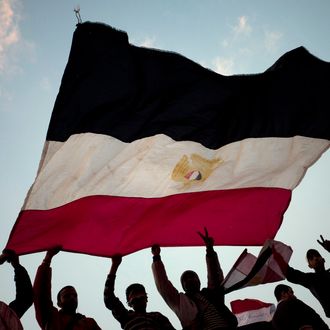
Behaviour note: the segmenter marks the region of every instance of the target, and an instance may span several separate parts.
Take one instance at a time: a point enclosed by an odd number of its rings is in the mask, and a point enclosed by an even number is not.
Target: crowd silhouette
[[[235,315],[225,304],[225,295],[222,283],[224,278],[217,254],[214,248],[214,241],[205,228],[203,233],[197,232],[205,244],[206,250],[207,286],[202,289],[199,276],[193,270],[185,270],[181,276],[182,292],[175,288],[167,276],[166,270],[161,258],[161,247],[156,244],[152,246],[151,251],[153,256],[152,270],[156,287],[165,302],[176,315],[180,322],[183,330],[252,329],[297,330],[317,330],[330,329],[318,313],[307,304],[296,297],[292,287],[282,283],[276,286],[274,293],[277,304],[276,310],[271,321],[261,324],[251,324],[247,326],[240,326]],[[55,247],[47,252],[36,273],[33,286],[26,270],[19,262],[19,256],[13,251],[5,249],[0,256],[0,264],[7,262],[11,264],[14,270],[14,278],[16,290],[16,297],[12,302],[8,303],[0,301],[0,330],[22,330],[23,326],[20,320],[26,311],[34,304],[36,319],[41,329],[50,330],[94,330],[101,329],[95,320],[91,317],[85,316],[77,312],[78,302],[78,295],[75,288],[70,285],[64,287],[57,293],[57,307],[52,304],[51,291],[52,270],[51,266],[52,258],[61,251],[61,247]],[[111,257],[111,267],[106,279],[104,291],[104,306],[110,310],[114,318],[119,322],[122,329],[133,330],[143,329],[148,330],[171,330],[175,329],[167,317],[157,311],[147,311],[148,296],[143,283],[134,283],[128,286],[125,293],[128,309],[115,294],[115,281],[118,269],[123,258],[120,254]],[[330,271],[325,269],[325,260],[317,250],[309,249],[306,254],[307,264],[314,272],[305,273],[290,266],[276,250],[272,251],[274,257],[288,281],[294,284],[304,286],[317,299],[324,310],[326,317],[330,318]],[[325,239],[321,236],[317,241],[326,251],[330,252],[330,241]]]

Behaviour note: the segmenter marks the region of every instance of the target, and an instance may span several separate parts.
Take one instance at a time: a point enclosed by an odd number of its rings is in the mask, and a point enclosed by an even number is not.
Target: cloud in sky
[[[151,48],[155,48],[156,40],[156,38],[154,37],[145,37],[143,41],[139,43],[139,46]]]
[[[235,18],[235,24],[230,25],[226,35],[221,42],[221,55],[214,58],[212,62],[215,71],[221,74],[228,75],[237,74],[241,72],[245,72],[246,67],[253,64],[255,54],[262,52],[274,53],[278,50],[280,43],[283,37],[283,33],[275,29],[272,30],[264,28],[262,24],[258,24],[254,19],[254,26],[251,25],[249,17],[245,14]]]
[[[267,51],[271,52],[276,50],[281,39],[283,35],[282,33],[274,31],[265,31],[265,37],[264,44]]]
[[[227,52],[231,53],[231,49],[235,49],[232,47],[238,43],[236,42],[242,43],[242,38],[246,41],[246,37],[250,36],[252,32],[252,27],[249,23],[248,17],[244,15],[237,17],[236,24],[231,27],[229,34],[227,38],[223,39],[221,44],[223,49],[227,49]],[[226,57],[220,56],[215,57],[212,61],[212,65],[215,71],[223,75],[230,75],[234,74],[235,58],[240,55],[238,54],[236,49],[234,54],[232,54]],[[240,51],[242,57],[246,55],[246,49],[242,46],[238,47],[243,49]]]
[[[52,85],[50,79],[47,77],[43,77],[40,81],[40,88],[44,91],[50,91],[52,87]]]
[[[11,102],[13,98],[13,96],[11,92],[7,90],[0,86],[0,101],[2,100],[7,102]],[[4,108],[3,110],[5,110]]]
[[[229,48],[233,46],[237,42],[242,42],[242,40],[246,40],[247,37],[250,37],[253,30],[251,25],[250,25],[248,17],[244,15],[237,17],[236,24],[230,27],[229,35],[222,41],[222,47],[225,48]]]
[[[251,25],[248,22],[248,17],[243,15],[238,18],[237,23],[233,28],[235,35],[240,35],[245,34],[243,35],[248,35],[251,33],[252,29]]]
[[[230,58],[216,57],[212,62],[214,69],[214,71],[220,74],[225,75],[232,75],[233,73],[234,64],[234,60]]]
[[[19,14],[14,11],[15,6],[18,2],[15,0],[1,0],[0,3],[0,72],[4,72],[8,63],[9,59],[9,53],[11,49],[14,45],[18,44],[20,40],[20,32],[18,22],[20,18]]]

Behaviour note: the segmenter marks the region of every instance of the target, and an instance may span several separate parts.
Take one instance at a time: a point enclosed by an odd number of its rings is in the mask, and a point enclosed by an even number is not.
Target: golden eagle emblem
[[[189,185],[193,183],[203,182],[211,175],[215,168],[217,168],[224,161],[220,158],[215,158],[210,160],[203,157],[197,154],[192,154],[189,159],[188,155],[183,155],[179,162],[177,163],[172,172],[171,178],[175,181],[181,182],[185,185]]]

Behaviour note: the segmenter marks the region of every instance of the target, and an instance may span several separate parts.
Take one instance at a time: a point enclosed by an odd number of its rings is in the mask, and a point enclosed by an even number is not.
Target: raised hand
[[[112,260],[112,265],[117,267],[121,264],[122,260],[122,256],[120,255],[115,255],[111,258]]]
[[[61,249],[61,247],[59,246],[57,247],[55,247],[47,251],[46,255],[44,259],[44,262],[49,263],[51,263],[52,258],[57,254],[58,254]]]
[[[206,227],[204,227],[204,234],[203,234],[200,232],[199,231],[197,232],[199,236],[203,239],[204,242],[206,247],[213,247],[214,243],[214,239],[208,235],[208,231]]]
[[[112,261],[111,266],[109,273],[110,274],[111,274],[115,275],[118,269],[118,268],[122,261],[122,256],[118,254],[119,255],[115,255],[112,257],[111,258]]]
[[[16,268],[19,264],[19,257],[16,253],[16,252],[12,250],[7,249],[3,251],[3,252],[0,256],[0,264],[2,264],[7,261],[7,262],[11,263],[14,268]]]
[[[320,236],[321,240],[317,240],[318,243],[325,249],[329,252],[330,252],[330,241],[328,240],[324,240],[323,236],[321,234]]]
[[[7,257],[9,257],[4,253],[3,252],[0,256],[0,265],[6,262],[7,261]]]
[[[153,256],[157,256],[160,255],[161,249],[159,245],[158,244],[154,244],[151,248],[151,253],[152,251]]]

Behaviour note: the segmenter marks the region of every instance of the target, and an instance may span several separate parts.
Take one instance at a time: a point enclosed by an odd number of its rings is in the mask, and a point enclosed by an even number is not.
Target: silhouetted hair
[[[57,303],[60,303],[60,296],[63,290],[67,289],[68,288],[76,290],[75,289],[73,286],[69,285],[67,286],[66,286],[61,289],[60,290],[57,295]]]
[[[199,278],[198,274],[195,271],[189,270],[185,271],[184,271],[181,276],[180,279],[182,287],[184,287],[183,285],[183,281],[186,276],[187,278],[187,275],[193,275],[197,277],[198,278]]]
[[[280,284],[276,286],[274,290],[274,294],[278,302],[279,300],[280,302],[281,298],[282,293],[287,293],[291,288],[290,286],[282,284]]]
[[[320,253],[317,250],[313,249],[309,249],[306,254],[307,261],[308,260],[314,259],[312,258],[314,257],[321,257]]]
[[[146,293],[145,288],[142,284],[136,283],[132,283],[134,284],[129,285],[126,290],[126,296],[127,302],[129,297],[129,296],[133,291],[142,292]]]

